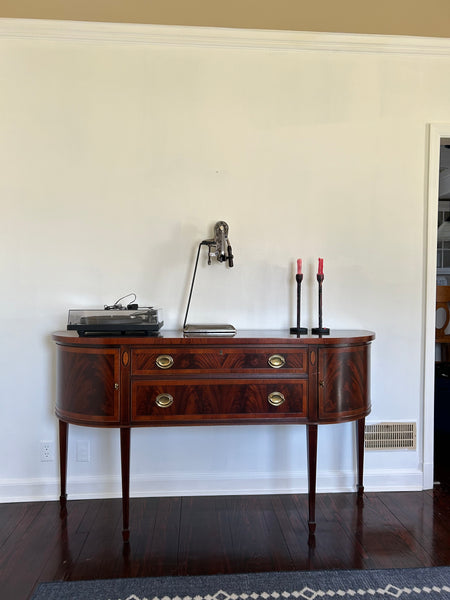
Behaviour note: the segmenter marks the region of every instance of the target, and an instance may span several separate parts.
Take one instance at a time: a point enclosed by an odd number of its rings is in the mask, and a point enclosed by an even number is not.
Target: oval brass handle
[[[285,401],[285,397],[284,396],[281,392],[276,391],[271,393],[268,396],[268,401],[271,405],[275,406],[279,406]]]
[[[166,408],[172,405],[174,399],[172,395],[168,393],[162,393],[157,396],[155,402],[158,406],[162,408]]]
[[[174,362],[173,357],[169,355],[159,355],[156,359],[156,364],[159,368],[163,369],[167,369],[171,368]]]
[[[269,357],[268,362],[269,366],[276,369],[280,368],[284,366],[286,362],[284,356],[278,354],[274,354]]]

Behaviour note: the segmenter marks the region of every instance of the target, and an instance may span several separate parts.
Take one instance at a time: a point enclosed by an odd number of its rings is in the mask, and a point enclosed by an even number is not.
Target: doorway
[[[438,227],[439,197],[441,162],[441,148],[450,143],[450,123],[444,124],[433,124],[429,126],[428,194],[427,213],[425,277],[424,350],[424,380],[423,461],[423,489],[432,489],[435,479],[435,442],[439,436],[435,435],[435,407],[436,371],[437,359],[441,356],[437,353],[436,338],[436,294],[438,279],[438,267],[437,255],[438,243]],[[440,469],[440,463],[443,457],[441,448],[436,448],[436,468]]]
[[[450,296],[450,139],[443,138],[440,144],[439,183],[437,229],[436,311],[436,352],[435,375],[434,440],[434,484],[446,489],[450,488],[450,341],[450,314],[449,310]]]

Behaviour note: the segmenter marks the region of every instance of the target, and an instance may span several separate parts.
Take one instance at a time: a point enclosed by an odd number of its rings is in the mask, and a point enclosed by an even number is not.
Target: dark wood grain
[[[314,534],[316,527],[315,511],[316,495],[316,482],[317,460],[317,452],[318,430],[317,424],[307,424],[307,439],[308,471],[308,504],[309,508],[308,527],[310,534]]]
[[[60,477],[60,498],[61,510],[66,510],[67,492],[67,468],[68,446],[68,425],[65,421],[59,420],[59,453],[60,461],[59,459]]]
[[[99,500],[77,500],[69,503],[67,517],[59,518],[59,502],[0,504],[0,587],[2,600],[28,600],[38,581],[46,581],[270,571],[321,569],[362,569],[450,565],[450,493],[444,489],[421,492],[365,493],[362,504],[353,493],[318,494],[316,510],[320,526],[315,537],[315,547],[308,544],[307,495],[230,496],[174,498],[131,498],[130,524],[134,534],[129,545],[121,544],[121,499]]]
[[[418,496],[413,492],[393,492],[378,494],[378,498],[383,504],[386,510],[391,513],[395,511],[396,516],[402,527],[408,531],[414,540],[420,540],[420,546],[426,555],[433,556],[433,560],[440,564],[450,564],[450,521],[448,514],[450,503],[450,494],[437,488],[433,493],[425,493]],[[416,552],[415,546],[412,551]]]
[[[283,332],[262,332],[242,333],[232,337],[214,336],[185,337],[179,332],[144,338],[123,337],[119,338],[87,337],[62,332],[53,334],[57,347],[57,391],[56,414],[60,421],[61,507],[65,510],[66,500],[67,424],[121,428],[121,450],[123,517],[123,540],[129,541],[129,513],[130,427],[164,426],[303,423],[308,425],[309,514],[309,528],[311,535],[315,530],[315,495],[317,440],[317,424],[359,420],[358,451],[358,492],[363,493],[362,420],[370,411],[370,343],[374,336],[371,332],[334,332],[329,336],[290,336]]]
[[[345,419],[362,417],[370,413],[370,381],[369,377],[370,369],[370,348],[366,344],[357,347],[343,348],[320,348],[319,353],[319,397],[318,401],[319,421],[324,422],[338,422]]]
[[[97,348],[87,347],[81,352],[76,348],[59,346],[57,356],[57,396],[56,413],[59,418],[73,423],[104,426],[120,424],[119,404],[120,400],[118,383],[120,379],[119,366],[119,350],[112,348]]]
[[[356,420],[356,435],[357,457],[357,482],[356,489],[358,494],[362,495],[364,491],[363,479],[364,461],[364,454],[365,432],[365,417]]]
[[[160,422],[182,423],[189,421],[217,421],[247,419],[256,420],[257,417],[273,420],[294,416],[305,423],[307,416],[307,380],[281,380],[267,383],[263,380],[246,379],[234,380],[189,380],[179,379],[174,381],[154,380],[150,382],[137,380],[133,383],[132,394],[132,424]],[[168,392],[173,398],[173,404],[165,408],[159,407],[155,401],[158,395]],[[269,393],[280,392],[286,398],[280,406],[272,406],[268,400]]]
[[[239,330],[234,337],[210,336],[187,337],[181,330],[168,330],[162,329],[157,337],[125,337],[131,345],[138,346],[141,342],[141,346],[164,346],[165,342],[170,338],[170,346],[178,344],[184,347],[189,346],[195,347],[199,346],[224,346],[230,342],[234,345],[241,344],[248,345],[263,337],[267,345],[290,346],[298,347],[300,341],[302,345],[317,345],[319,337],[315,335],[302,335],[300,339],[295,335],[291,335],[285,330],[264,330],[263,334],[261,330]],[[119,346],[124,343],[124,337],[119,336],[97,337],[80,337],[75,331],[57,331],[52,337],[56,343],[69,344],[74,347],[86,344],[115,347]],[[331,330],[330,335],[320,337],[320,345],[334,345],[341,343],[348,345],[354,344],[369,343],[375,339],[375,335],[372,331],[362,330]]]
[[[167,371],[168,376],[172,370],[184,374],[204,370],[211,372],[218,371],[222,373],[232,373],[237,369],[241,372],[263,371],[269,373],[274,371],[269,362],[269,358],[274,354],[280,354],[286,361],[280,369],[284,372],[291,372],[301,373],[306,371],[307,352],[305,348],[301,349],[277,347],[277,353],[272,349],[254,348],[252,354],[239,347],[234,347],[225,341],[222,346],[215,347],[201,346],[181,348],[170,346],[162,346],[154,350],[140,348],[132,351],[132,375],[154,375],[165,371],[157,366],[156,359],[161,355],[172,356],[173,364]]]

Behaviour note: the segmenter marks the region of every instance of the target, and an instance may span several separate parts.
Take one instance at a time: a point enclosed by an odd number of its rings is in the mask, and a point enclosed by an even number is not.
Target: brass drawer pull
[[[159,355],[156,359],[156,364],[159,368],[164,369],[168,369],[172,367],[174,362],[173,357],[169,355]]]
[[[172,405],[174,399],[172,395],[168,393],[162,393],[157,396],[155,402],[158,406],[162,408],[166,408]]]
[[[269,366],[276,369],[280,368],[284,366],[286,362],[284,356],[278,354],[274,354],[269,357],[268,362]]]
[[[268,401],[271,405],[275,406],[279,406],[286,401],[284,395],[280,392],[276,391],[271,393],[268,396]]]

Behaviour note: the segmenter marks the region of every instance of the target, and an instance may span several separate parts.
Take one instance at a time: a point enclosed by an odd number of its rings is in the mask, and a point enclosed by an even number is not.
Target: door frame
[[[432,489],[434,480],[434,398],[435,376],[435,342],[436,286],[437,227],[437,222],[439,183],[440,149],[442,138],[450,138],[450,123],[434,123],[429,125],[428,181],[427,196],[427,205],[425,229],[426,243],[426,255],[424,263],[425,274],[424,307],[424,338],[423,411],[423,489]]]

